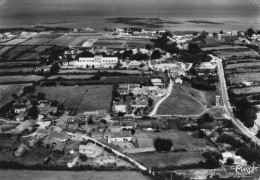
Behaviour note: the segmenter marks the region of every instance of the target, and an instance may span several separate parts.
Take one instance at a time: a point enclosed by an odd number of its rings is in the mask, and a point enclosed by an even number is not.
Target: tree
[[[88,160],[86,159],[88,159],[86,155],[82,154],[79,155],[80,160],[84,162]]]
[[[14,93],[12,93],[12,98],[14,99],[18,99],[18,95]]]
[[[151,50],[152,47],[148,44],[146,44],[145,47],[147,50]]]
[[[246,31],[246,35],[251,37],[255,32],[254,31],[252,28],[250,28]]]
[[[135,129],[131,129],[131,134],[134,135],[135,135],[135,131],[136,133]]]
[[[192,54],[196,54],[201,52],[201,49],[198,44],[194,43],[189,43],[188,48],[188,52]]]
[[[172,146],[173,146],[173,144],[171,140],[169,139],[163,139],[160,137],[159,137],[155,139],[154,142],[154,146],[157,152],[158,150],[158,152],[165,151],[170,151]]]
[[[88,117],[88,124],[94,124],[93,117],[92,115]]]
[[[29,108],[27,116],[31,117],[33,119],[39,118],[38,117],[39,112],[36,106],[32,106],[34,107]]]
[[[159,59],[161,56],[161,52],[158,50],[154,50],[151,56],[151,59]]]
[[[50,74],[53,75],[58,73],[60,68],[58,63],[53,63],[50,69]]]
[[[234,160],[232,158],[228,158],[226,161],[226,165],[233,165],[234,164]]]
[[[46,98],[45,99],[45,94],[41,92],[40,91],[37,95],[38,100],[45,100]]]
[[[260,140],[260,131],[259,129],[256,135],[256,138],[257,136]]]
[[[107,121],[105,119],[101,119],[100,122],[104,124],[107,124]]]

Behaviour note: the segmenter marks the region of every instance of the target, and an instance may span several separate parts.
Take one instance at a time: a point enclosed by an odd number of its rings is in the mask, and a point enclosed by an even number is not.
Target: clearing
[[[110,111],[111,107],[113,86],[111,85],[92,85],[90,86],[73,86],[43,87],[37,87],[36,89],[36,93],[41,92],[45,94],[47,99],[51,100],[55,100],[65,105],[65,107],[77,107],[79,113],[86,111],[105,110]]]

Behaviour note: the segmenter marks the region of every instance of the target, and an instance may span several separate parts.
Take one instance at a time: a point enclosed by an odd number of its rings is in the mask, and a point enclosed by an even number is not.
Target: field
[[[238,84],[244,81],[255,82],[260,82],[260,72],[256,72],[252,73],[253,72],[249,72],[247,73],[233,74],[229,74],[227,78],[227,79],[230,83],[231,84]]]
[[[126,44],[125,42],[124,47],[131,48],[145,48],[145,47],[148,43],[150,46],[154,46],[154,43],[148,40],[126,40]]]
[[[14,84],[12,85],[0,85],[1,92],[0,95],[0,107],[1,107],[12,100],[13,98],[12,99],[12,94],[14,93],[19,96],[20,95],[22,94],[23,90],[24,87],[30,84]]]
[[[235,50],[233,51],[227,52],[221,51],[213,53],[217,55],[216,56],[223,58],[231,58],[233,56],[240,57],[238,56],[247,57],[245,56],[252,57],[259,57],[259,54],[257,52],[250,50],[252,51],[238,51],[240,50],[236,51]]]
[[[151,78],[147,76],[129,76],[125,77],[115,76],[108,76],[106,77],[102,77],[100,81],[102,82],[111,83],[149,83],[149,82]]]
[[[0,69],[0,73],[11,72],[31,72],[35,70],[35,68],[31,67],[27,68],[14,68]]]
[[[87,47],[92,47],[92,46],[97,39],[87,39],[89,40],[84,40],[78,44],[78,46]]]
[[[139,71],[137,70],[100,70],[84,69],[61,69],[59,72],[59,74],[75,74],[73,73],[77,74],[92,73],[97,73],[99,71],[104,72],[108,72],[112,73],[115,72],[120,73],[135,74],[139,74]]]
[[[4,45],[16,45],[23,42],[27,40],[28,39],[15,39],[8,41],[0,44]]]
[[[26,65],[28,67],[36,66],[41,62],[39,61],[18,61],[16,62],[0,63],[0,67],[6,66],[4,67],[12,68],[16,66],[22,66],[20,65],[24,66]]]
[[[259,86],[256,86],[252,87],[247,87],[243,88],[231,89],[231,92],[235,94],[236,95],[248,95],[255,94],[260,92],[260,88]]]
[[[50,46],[55,45],[62,45],[69,41],[69,40],[73,39],[73,36],[70,36],[64,35],[62,36],[61,36],[45,44],[46,45],[52,45]]]
[[[39,46],[35,48],[30,51],[40,52],[39,53],[43,52],[47,49],[51,48],[53,46]]]
[[[17,76],[0,76],[0,84],[7,83],[21,83],[32,82],[36,82],[44,78],[45,77],[34,75],[21,75]]]
[[[39,53],[35,52],[27,52],[16,59],[19,61],[23,61],[32,60],[38,60],[40,58]]]
[[[54,39],[52,38],[34,38],[30,39],[27,41],[21,43],[20,45],[41,45],[46,43]]]
[[[219,46],[215,47],[206,47],[201,49],[204,51],[209,51],[213,50],[217,51],[224,50],[239,50],[237,49],[244,50],[249,50],[247,47],[243,46]]]
[[[131,155],[134,159],[147,167],[152,168],[154,167],[159,168],[163,168],[169,166],[180,166],[186,164],[196,164],[200,162],[201,161],[205,161],[205,158],[200,154],[202,153],[194,152],[184,152],[180,153],[145,153],[131,154],[130,157]]]
[[[94,77],[94,75],[54,75],[56,76],[52,76],[47,79],[52,80],[61,78],[64,79],[69,79],[67,80],[72,79],[88,79]]]
[[[132,171],[79,171],[39,171],[33,170],[35,171],[21,170],[0,170],[0,179],[3,180],[17,179],[22,180],[29,180],[27,179],[36,180],[48,180],[46,179],[57,180],[88,180],[134,180],[132,179],[139,180],[148,180],[148,178],[139,173]]]
[[[256,68],[260,67],[260,61],[256,62],[250,62],[242,63],[230,64],[226,64],[228,65],[224,68],[227,70],[237,68],[248,68],[253,67],[251,68]]]
[[[55,33],[47,33],[49,34],[45,33],[41,33],[37,35],[37,38],[53,38],[51,39],[56,38],[57,38],[61,36],[63,34]]]
[[[33,48],[33,46],[17,46],[11,49],[9,49],[9,51],[5,53],[4,57],[4,61],[9,61],[13,60],[17,57],[24,52],[29,50]]]
[[[118,40],[98,40],[94,42],[93,47],[100,47],[115,48],[122,48],[125,42],[126,41]]]
[[[73,46],[71,47],[76,46],[80,46],[83,44],[81,43],[87,41],[87,38],[84,36],[69,36],[73,38],[70,39],[66,42],[61,45],[66,46]]]
[[[208,107],[209,108],[213,106],[215,106],[215,101],[217,93],[215,90],[215,92],[209,91],[202,91],[192,88],[190,84],[186,83],[179,87],[181,87],[186,91],[192,96],[202,103],[203,105]]]
[[[251,58],[248,58],[244,59],[238,59],[225,61],[224,63],[228,65],[228,64],[243,63],[256,62],[260,62],[260,60],[259,59]]]
[[[14,46],[2,46],[0,50],[0,56],[8,50],[12,48]]]
[[[205,108],[201,103],[196,100],[188,93],[184,91],[181,88],[174,85],[173,88],[173,90],[170,96],[162,103],[158,109],[157,114],[162,115],[197,115],[201,113]]]
[[[45,87],[37,87],[36,91],[45,93],[47,99],[52,100],[56,100],[61,103],[65,105],[65,107],[76,107],[78,108],[78,112],[90,111],[101,110],[106,110],[110,111],[112,98],[112,92],[113,86],[111,85],[94,85],[92,86],[73,86]]]

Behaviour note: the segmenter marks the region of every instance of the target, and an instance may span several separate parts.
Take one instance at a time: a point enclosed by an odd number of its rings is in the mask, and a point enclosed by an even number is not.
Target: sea
[[[134,18],[138,17],[147,18],[159,18],[168,22],[179,22],[175,23],[164,24],[160,29],[167,29],[173,31],[199,31],[203,30],[208,31],[233,30],[244,30],[249,28],[260,29],[260,0],[0,0],[0,28],[23,27],[43,26],[81,28],[93,28],[99,30],[106,28],[126,27],[127,25],[123,23],[107,22],[106,18],[129,17]]]

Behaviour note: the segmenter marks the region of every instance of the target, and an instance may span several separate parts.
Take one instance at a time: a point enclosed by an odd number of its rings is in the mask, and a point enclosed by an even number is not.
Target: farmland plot
[[[80,43],[87,41],[87,38],[84,36],[71,36],[69,37],[73,37],[72,38],[63,44],[61,45],[66,46],[78,46],[78,44],[82,44]]]
[[[227,78],[230,82],[232,84],[236,84],[240,83],[244,81],[255,82],[260,82],[260,72],[253,73],[249,72],[249,73],[234,74],[230,74]]]
[[[115,48],[122,48],[125,42],[124,41],[116,40],[97,40],[93,45],[93,47],[100,47]]]
[[[21,43],[25,41],[27,41],[27,39],[15,39],[8,41],[0,44],[4,45],[16,45]]]
[[[236,95],[248,95],[260,93],[260,88],[259,86],[255,86],[253,87],[247,87],[243,88],[231,89],[231,92],[235,94]]]
[[[52,47],[53,46],[39,46],[35,48],[30,51],[35,52],[33,51],[41,53],[48,49]]]
[[[20,95],[23,93],[23,89],[26,85],[27,86],[31,84],[14,84],[10,85],[0,85],[0,88],[2,92],[0,95],[0,107],[1,107],[9,102],[13,99],[12,95],[13,93],[19,96]]]
[[[79,112],[81,113],[85,111],[106,110],[110,111],[112,99],[112,94],[113,86],[111,85],[92,85],[90,86],[69,86],[47,87],[37,87],[36,92],[36,93],[41,92],[45,94],[47,99],[51,100],[55,100],[65,105],[65,107],[77,107]]]
[[[83,79],[81,80],[86,79],[88,79],[94,77],[94,75],[54,75],[56,76],[52,76],[48,78],[50,80],[59,79],[59,78],[71,80],[72,79]]]
[[[21,56],[16,59],[19,61],[23,61],[34,60],[38,60],[40,58],[39,53],[35,52],[27,52]]]
[[[224,68],[228,70],[229,69],[240,68],[244,67],[243,68],[253,67],[252,68],[260,67],[260,61],[256,62],[252,62],[244,63],[229,64]]]
[[[48,45],[62,45],[69,41],[69,40],[73,39],[73,36],[70,36],[64,35],[62,36],[57,38],[45,44]]]
[[[16,76],[1,76],[0,79],[0,83],[4,84],[5,83],[17,83],[36,82],[44,78],[45,77],[34,75],[18,75]]]
[[[13,47],[14,46],[3,46],[0,50],[0,56]]]
[[[137,48],[145,48],[145,47],[148,43],[150,46],[154,46],[154,43],[147,40],[126,40],[126,44],[125,42],[124,47]]]
[[[54,39],[52,38],[34,38],[30,39],[27,41],[21,43],[20,45],[41,45],[46,43]]]
[[[0,69],[0,73],[3,73],[12,72],[10,73],[14,72],[12,73],[21,72],[31,72],[35,70],[35,68],[31,67],[27,67],[29,68],[10,68]]]
[[[8,61],[15,60],[16,56],[17,58],[18,56],[26,51],[27,51],[33,48],[33,46],[17,46],[13,48],[8,51],[5,55],[5,61]]]

